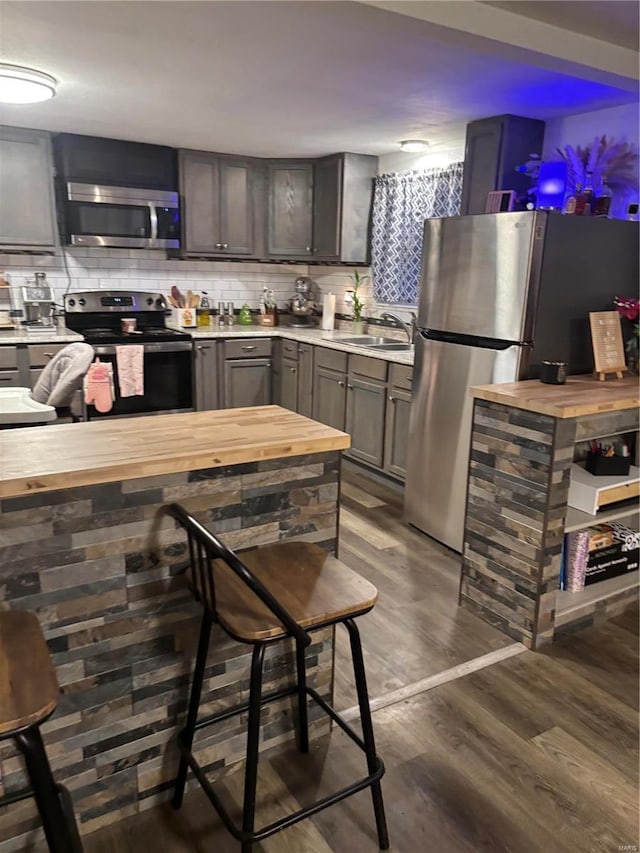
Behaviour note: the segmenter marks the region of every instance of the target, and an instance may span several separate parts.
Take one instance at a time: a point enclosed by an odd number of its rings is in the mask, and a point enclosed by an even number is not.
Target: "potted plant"
[[[352,311],[354,331],[356,335],[362,334],[364,325],[362,313],[364,305],[359,293],[360,289],[368,279],[368,275],[361,276],[357,269],[349,276],[353,282]]]

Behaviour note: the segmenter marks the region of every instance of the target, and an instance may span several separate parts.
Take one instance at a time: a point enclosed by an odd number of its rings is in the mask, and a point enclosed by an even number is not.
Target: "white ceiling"
[[[343,150],[380,154],[397,150],[397,140],[415,136],[430,139],[434,153],[460,144],[467,120],[502,113],[513,113],[546,119],[631,101],[629,92],[593,80],[580,82],[570,75],[514,59],[513,52],[501,55],[499,42],[477,51],[458,44],[425,21],[355,2],[64,2],[7,2],[1,8],[0,50],[2,61],[28,65],[53,74],[61,82],[55,99],[37,105],[2,105],[0,119],[4,124],[115,137],[177,146],[269,156],[313,156]]]

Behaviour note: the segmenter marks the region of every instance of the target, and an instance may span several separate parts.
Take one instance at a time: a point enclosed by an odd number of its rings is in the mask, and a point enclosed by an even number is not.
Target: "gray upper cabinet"
[[[367,263],[369,258],[369,238],[371,210],[373,195],[373,180],[377,172],[378,161],[376,156],[343,153],[320,159],[315,162],[314,171],[313,258],[317,261],[355,263]]]
[[[215,340],[203,340],[195,343],[194,350],[194,363],[196,398],[196,408],[199,411],[218,409],[218,383],[217,360],[217,345]]]
[[[500,189],[514,190],[518,196],[525,195],[531,186],[531,177],[516,171],[516,166],[529,160],[532,153],[541,154],[544,136],[545,123],[539,120],[510,115],[501,115],[468,123],[466,131],[465,157],[461,209],[462,214],[484,214],[488,192]]]
[[[41,251],[54,251],[58,242],[53,183],[53,165],[50,138],[48,133],[4,127],[0,129],[0,245],[5,250],[9,249]]]
[[[268,220],[267,231],[267,255],[275,257],[293,257],[306,258],[311,257],[312,251],[313,183],[313,166],[312,162],[292,161],[271,161],[267,167]]]
[[[183,204],[182,218],[183,224],[183,249],[186,254],[211,255],[233,257],[254,255],[254,205],[253,200],[255,171],[258,167],[250,160],[201,152],[184,150],[179,152],[180,185]]]

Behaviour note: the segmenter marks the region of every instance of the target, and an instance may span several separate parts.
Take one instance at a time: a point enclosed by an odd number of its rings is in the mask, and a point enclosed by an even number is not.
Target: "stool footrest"
[[[336,792],[325,797],[308,806],[297,811],[252,833],[244,833],[233,822],[196,759],[191,749],[183,743],[183,730],[178,735],[178,747],[207,797],[218,813],[228,831],[238,840],[243,843],[263,840],[279,831],[292,825],[378,782],[386,771],[381,759],[376,755],[376,768],[365,777]],[[312,687],[306,687],[305,691],[340,727],[364,753],[365,745],[362,739],[340,715],[334,708],[330,705]],[[226,711],[205,717],[196,723],[195,729],[199,729],[247,711],[249,707],[248,701]],[[262,696],[260,706],[297,693],[297,687],[293,686]]]

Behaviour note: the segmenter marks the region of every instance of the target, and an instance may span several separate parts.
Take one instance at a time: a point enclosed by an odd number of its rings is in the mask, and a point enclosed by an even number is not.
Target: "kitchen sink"
[[[369,348],[382,351],[409,352],[413,350],[413,345],[408,343],[392,342],[381,344],[369,345]]]
[[[342,343],[365,347],[389,345],[393,345],[398,343],[397,339],[377,336],[363,335],[347,338],[340,338],[338,342]]]

